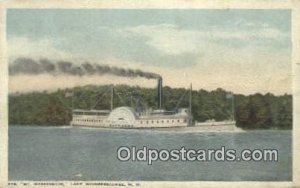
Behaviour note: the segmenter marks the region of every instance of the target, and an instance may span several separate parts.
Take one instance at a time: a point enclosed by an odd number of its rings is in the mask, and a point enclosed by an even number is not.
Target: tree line
[[[192,90],[192,113],[194,121],[201,122],[212,119],[219,121],[235,118],[237,126],[244,129],[292,129],[292,96],[287,94],[279,96],[268,93],[263,95],[259,93],[251,95],[234,94],[233,96],[228,95],[228,92],[220,88],[212,91],[200,90]],[[77,87],[70,89],[59,89],[54,92],[48,92],[14,93],[9,95],[9,125],[40,125],[49,126],[68,125],[72,117],[72,109],[111,109],[111,85],[101,86],[89,85],[87,86]],[[153,109],[157,109],[157,91],[153,88],[132,87],[124,85],[114,86],[113,107],[124,106],[130,106],[138,110]],[[189,93],[188,89],[180,88],[171,88],[166,85],[163,89],[163,107],[167,110],[175,110],[181,107],[189,107]]]

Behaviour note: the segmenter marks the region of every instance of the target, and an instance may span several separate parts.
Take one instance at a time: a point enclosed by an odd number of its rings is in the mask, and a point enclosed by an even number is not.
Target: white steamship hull
[[[187,109],[180,109],[179,112],[167,114],[162,111],[156,111],[147,113],[139,114],[135,112],[132,108],[128,107],[120,107],[115,109],[109,113],[101,111],[89,111],[79,110],[75,111],[73,115],[73,119],[71,123],[72,126],[88,127],[111,128],[122,128],[126,129],[131,128],[157,128],[180,127],[187,127],[190,121],[190,117],[188,113],[187,114]]]

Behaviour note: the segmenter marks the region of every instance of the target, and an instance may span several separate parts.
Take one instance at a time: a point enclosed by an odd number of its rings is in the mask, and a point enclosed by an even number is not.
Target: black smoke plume
[[[30,58],[19,58],[9,65],[9,75],[25,74],[29,75],[48,74],[56,75],[60,74],[64,74],[77,76],[90,75],[102,75],[106,74],[119,76],[124,77],[142,77],[150,79],[157,79],[162,77],[158,74],[149,72],[145,72],[137,69],[127,69],[116,67],[106,65],[92,64],[88,62],[85,62],[81,64],[77,64],[67,61],[63,61],[53,62],[47,59],[42,59],[38,61],[34,60]]]

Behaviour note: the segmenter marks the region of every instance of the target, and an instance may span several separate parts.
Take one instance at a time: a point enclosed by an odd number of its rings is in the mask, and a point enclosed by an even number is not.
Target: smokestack
[[[163,88],[162,83],[162,77],[159,77],[158,80],[157,91],[157,95],[158,101],[156,102],[158,102],[157,106],[158,104],[158,109],[161,109],[162,107],[162,102],[163,90],[162,86]]]

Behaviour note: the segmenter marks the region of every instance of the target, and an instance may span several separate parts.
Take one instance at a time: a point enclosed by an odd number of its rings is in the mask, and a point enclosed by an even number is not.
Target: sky
[[[139,69],[160,74],[164,80],[164,84],[173,87],[188,87],[191,82],[194,89],[201,89],[212,90],[220,88],[242,94],[265,93],[269,92],[279,95],[292,92],[291,63],[291,10],[243,10],[171,9],[166,10],[160,9],[135,10],[125,9],[72,9],[8,9],[7,14],[7,34],[9,59],[10,63],[19,57],[26,57],[36,59],[46,58],[54,61],[67,60],[78,64],[87,61],[99,64],[106,64],[117,67]],[[155,87],[156,81],[140,78],[121,78],[113,75],[93,76],[48,75],[41,74],[37,75],[11,75],[9,81],[9,91],[53,90],[57,88],[72,87],[76,85],[118,83],[148,87]]]

